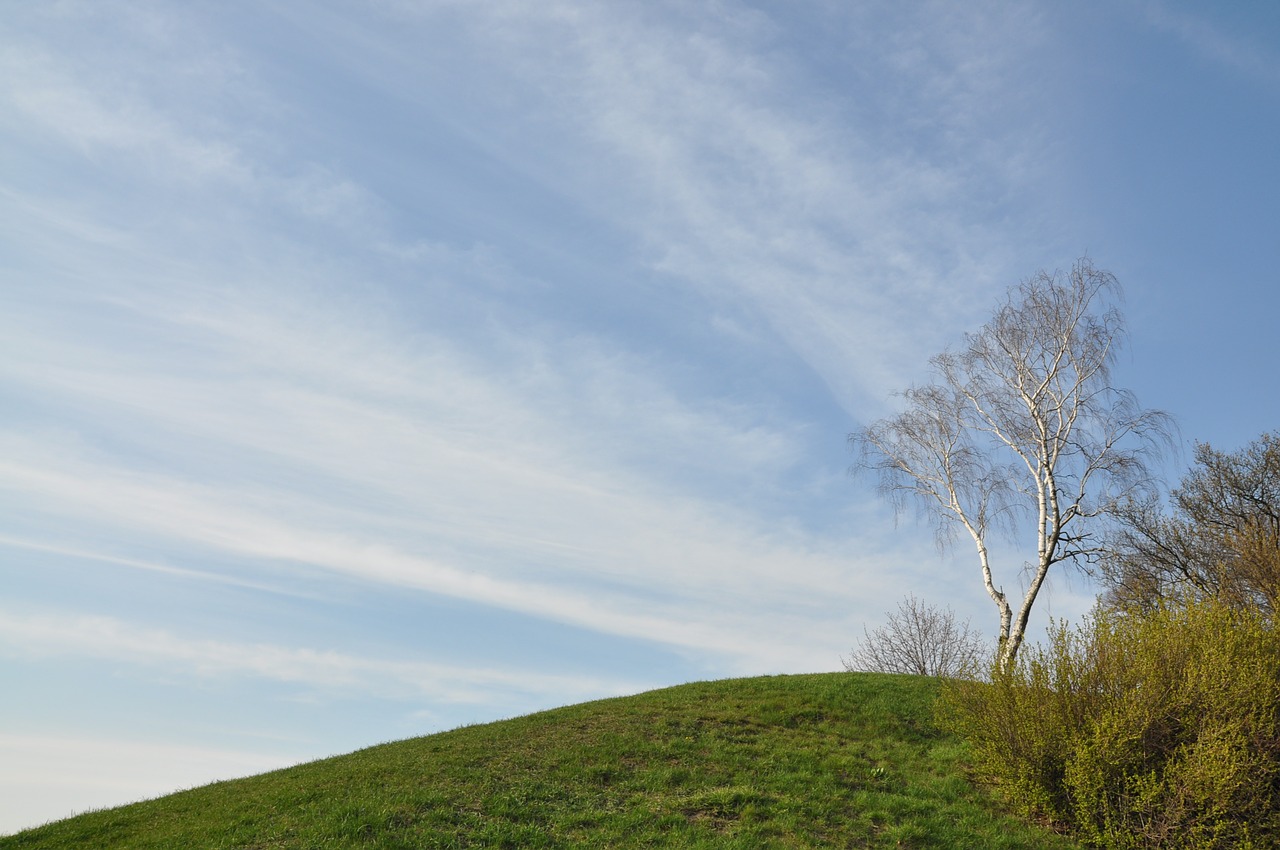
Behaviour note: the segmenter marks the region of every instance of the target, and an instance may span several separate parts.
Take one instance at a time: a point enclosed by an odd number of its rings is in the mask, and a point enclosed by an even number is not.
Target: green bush
[[[942,703],[945,723],[970,740],[977,769],[1025,814],[1055,822],[1091,845],[1113,848],[1174,848],[1265,847],[1280,845],[1280,633],[1259,612],[1233,611],[1218,602],[1208,601],[1145,613],[1096,612],[1077,630],[1056,623],[1046,645],[1025,650],[1014,670],[994,672],[990,682],[952,682]]]

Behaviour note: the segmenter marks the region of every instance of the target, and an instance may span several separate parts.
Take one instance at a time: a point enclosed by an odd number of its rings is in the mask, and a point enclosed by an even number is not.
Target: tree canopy
[[[1153,498],[1129,505],[1123,513],[1123,523],[1115,529],[1099,571],[1110,605],[1148,610],[1163,602],[1213,598],[1237,608],[1252,607],[1274,616],[1280,608],[1280,433],[1268,433],[1235,452],[1222,452],[1205,443],[1196,444],[1194,465],[1171,494],[1166,507]]]

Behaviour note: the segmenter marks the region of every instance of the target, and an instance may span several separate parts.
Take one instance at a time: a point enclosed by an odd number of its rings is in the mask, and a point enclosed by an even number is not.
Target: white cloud
[[[753,669],[785,668],[813,655],[803,634],[843,628],[860,604],[848,574],[870,571],[844,541],[811,540],[785,517],[762,515],[743,495],[807,464],[804,427],[785,420],[772,424],[752,407],[722,400],[680,398],[651,363],[590,336],[560,340],[495,333],[484,356],[464,352],[457,341],[397,324],[386,300],[323,297],[341,288],[311,266],[282,267],[282,277],[223,283],[218,272],[180,265],[176,271],[189,285],[174,289],[138,276],[108,290],[103,313],[87,311],[79,321],[14,300],[5,344],[24,356],[0,360],[0,370],[10,382],[68,409],[93,411],[93,422],[50,430],[7,430],[0,488],[72,526],[108,527],[128,541],[153,537],[269,563],[283,561],[381,583],[413,587],[615,634],[731,657]],[[850,608],[815,629],[810,602],[833,594],[850,597]],[[789,640],[753,636],[761,611],[804,609],[778,619]],[[277,583],[267,566],[260,581]]]
[[[244,213],[281,212],[375,239],[387,215],[376,197],[350,178],[335,172],[323,162],[280,159],[281,124],[290,118],[291,107],[259,87],[226,47],[209,43],[198,22],[175,15],[125,15],[138,29],[118,28],[132,36],[136,54],[105,69],[92,56],[57,50],[36,38],[0,53],[0,104],[5,105],[0,123],[29,145],[54,147],[73,152],[69,168],[85,167],[100,177],[135,176],[112,194],[107,210],[96,209],[101,221],[128,221],[133,227],[120,227],[120,236],[136,230],[151,231],[171,223],[156,219],[157,190],[180,220],[237,205]],[[52,197],[26,203],[49,207],[58,190],[38,185]],[[10,189],[10,201],[27,201]]]
[[[283,585],[274,585],[206,571],[177,567],[170,564],[130,557],[124,557],[58,543],[28,539],[0,534],[0,546],[62,556],[77,560],[88,560],[189,579],[229,585],[278,594],[292,594],[296,592]]]
[[[26,658],[61,656],[98,659],[119,664],[159,665],[176,672],[204,677],[250,677],[297,685],[327,693],[374,695],[386,698],[428,698],[437,703],[483,704],[509,700],[513,694],[528,698],[579,701],[586,698],[637,692],[642,686],[635,683],[584,676],[556,675],[530,671],[421,661],[364,657],[337,651],[186,637],[166,630],[141,627],[109,617],[62,613],[48,614],[20,613],[9,609],[0,619],[5,654]]]
[[[178,125],[145,101],[111,88],[112,80],[100,76],[84,79],[49,53],[34,47],[6,50],[0,62],[0,101],[7,104],[11,122],[19,116],[27,123],[27,133],[37,129],[72,147],[88,158],[95,158],[113,151],[144,159],[153,166],[166,163],[168,175],[185,180],[204,179],[246,182],[250,171],[235,147],[220,139],[195,135]]]
[[[87,465],[63,447],[60,460],[9,441],[6,448],[36,461],[32,466],[7,460],[0,469],[0,482],[31,504],[46,505],[70,526],[109,527],[122,539],[157,538],[262,563],[265,584],[273,584],[268,564],[281,561],[372,582],[450,596],[596,631],[719,655],[746,669],[784,669],[812,662],[814,637],[844,629],[875,577],[868,565],[860,582],[849,577],[857,563],[747,531],[744,525],[728,526],[690,504],[666,505],[623,497],[577,485],[577,492],[566,492],[544,513],[521,519],[519,508],[508,509],[509,528],[489,517],[470,516],[461,535],[455,530],[450,561],[413,552],[414,547],[441,547],[449,517],[425,519],[426,533],[399,546],[388,545],[362,509],[319,505],[297,517],[299,495],[206,488]],[[848,598],[849,609],[829,610],[832,598]],[[762,616],[771,623],[772,634],[760,630]]]

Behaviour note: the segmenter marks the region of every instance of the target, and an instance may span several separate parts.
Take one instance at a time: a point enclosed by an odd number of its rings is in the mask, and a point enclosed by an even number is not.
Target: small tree
[[[1114,387],[1110,370],[1124,335],[1121,313],[1107,300],[1120,294],[1115,277],[1082,258],[1065,277],[1043,272],[1012,289],[991,320],[956,352],[944,352],[931,360],[938,382],[905,390],[906,409],[899,415],[873,423],[849,436],[860,455],[859,468],[876,471],[881,492],[891,498],[898,511],[910,502],[935,521],[940,544],[949,541],[958,525],[975,543],[983,584],[999,615],[999,663],[1007,667],[1017,656],[1033,605],[1053,565],[1098,555],[1094,524],[1140,494],[1148,483],[1146,456],[1168,438],[1171,420],[1162,412],[1140,409],[1132,393]],[[1029,584],[1016,608],[997,579],[990,559],[989,536],[994,527],[1014,533],[1024,519],[1035,529],[1035,556],[1028,564]]]
[[[869,633],[864,626],[864,639],[843,662],[847,671],[884,672],[946,677],[971,676],[981,671],[988,658],[988,648],[982,637],[971,629],[968,621],[958,622],[950,609],[938,609],[911,595],[900,602],[896,613],[887,613],[887,623]]]

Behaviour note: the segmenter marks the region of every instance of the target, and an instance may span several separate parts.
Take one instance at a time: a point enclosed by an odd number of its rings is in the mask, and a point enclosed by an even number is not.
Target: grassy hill
[[[224,782],[120,808],[90,813],[1,839],[2,848],[265,848],[821,847],[1068,848],[1071,842],[1005,814],[963,775],[964,746],[932,725],[937,682],[914,677],[841,673],[696,683],[625,698],[599,701],[385,745],[246,779]]]

